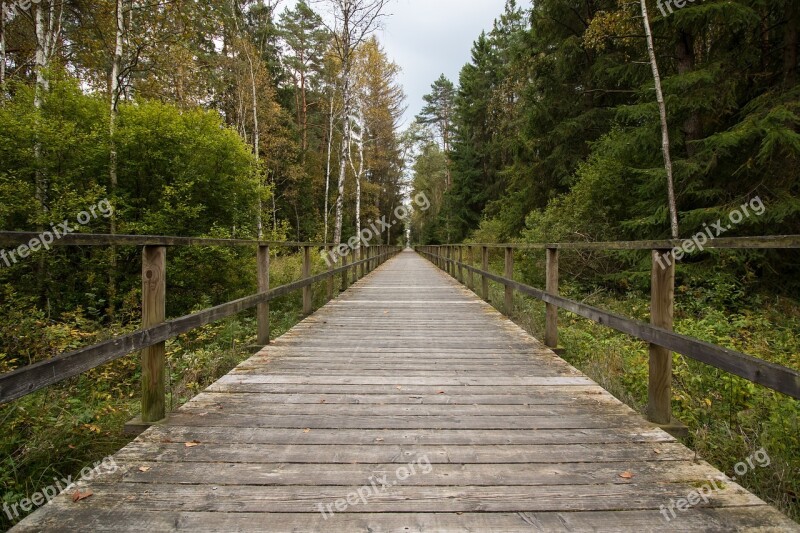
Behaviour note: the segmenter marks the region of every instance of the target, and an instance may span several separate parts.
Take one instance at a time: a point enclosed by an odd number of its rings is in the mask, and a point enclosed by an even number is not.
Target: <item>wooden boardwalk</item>
[[[463,531],[507,533],[517,531],[730,531],[734,530],[799,531],[797,525],[723,475],[555,355],[506,318],[416,254],[407,251],[387,263],[173,414],[166,425],[152,428],[114,456],[120,470],[87,483],[94,495],[76,502],[65,493],[23,521],[14,531],[269,531],[372,532]],[[708,499],[672,515],[667,508],[705,485]]]

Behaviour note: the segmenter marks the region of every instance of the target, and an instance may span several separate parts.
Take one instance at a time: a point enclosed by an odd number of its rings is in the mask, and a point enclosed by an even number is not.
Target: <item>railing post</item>
[[[327,279],[327,291],[326,298],[329,303],[333,298],[334,292],[334,275],[329,275]],[[325,247],[327,255],[328,265],[328,271],[330,272],[335,269],[336,263],[334,263],[332,258],[334,254],[332,254],[333,248],[331,247]]]
[[[341,288],[342,292],[346,291],[349,286],[349,268],[345,268],[343,269],[341,276],[342,276],[341,283],[342,287]],[[349,263],[349,254],[343,254],[341,257],[341,266],[346,267]]]
[[[483,245],[482,250],[482,270],[488,273],[489,269],[489,248]],[[489,279],[482,275],[482,297],[485,301],[489,302]]]
[[[548,248],[546,252],[546,293],[557,296],[559,293],[559,250],[556,248]],[[549,348],[558,348],[558,306],[547,303],[546,308],[545,343]]]
[[[269,270],[270,264],[270,247],[259,245],[257,253],[257,265],[258,287],[259,293],[264,293],[269,291],[270,287],[270,274]],[[265,302],[258,305],[257,312],[257,343],[261,346],[267,346],[270,342],[270,302]]]
[[[469,289],[473,291],[475,290],[475,285],[474,272],[471,270],[468,271],[469,281]],[[474,246],[469,245],[468,249],[469,255],[469,265],[474,268]]]
[[[354,250],[353,263],[354,266],[350,269],[352,270],[351,285],[356,283],[359,279],[359,270],[362,266],[357,264],[363,256],[363,248],[357,248],[355,252]]]
[[[166,277],[166,247],[160,246],[144,246],[142,260],[142,328],[145,329],[163,323],[165,319]],[[165,372],[165,343],[162,342],[142,350],[141,354],[142,372],[142,390],[141,417],[144,424],[153,423],[162,420],[166,417],[165,386],[164,380]]]
[[[462,265],[463,261],[463,246],[458,246],[457,250],[458,266],[457,265],[458,273],[458,281],[463,284],[465,281],[463,267]]]
[[[313,313],[312,285],[309,285],[304,287],[302,291],[303,309],[303,314],[307,316]],[[303,246],[303,254],[302,277],[304,280],[311,277],[311,246]]]
[[[506,247],[505,252],[505,277],[510,280],[513,280],[514,274],[514,249],[510,247]],[[505,286],[505,299],[504,306],[506,315],[511,316],[513,315],[514,307],[514,289],[509,286]]]
[[[658,424],[667,425],[672,423],[671,401],[672,357],[671,351],[650,343],[649,352],[649,372],[648,405],[647,413],[650,421]],[[674,258],[670,250],[652,250],[651,300],[651,324],[671,331],[673,327],[673,314],[675,271]]]

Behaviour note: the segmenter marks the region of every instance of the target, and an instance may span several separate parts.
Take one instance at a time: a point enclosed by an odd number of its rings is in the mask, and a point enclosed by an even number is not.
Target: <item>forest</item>
[[[491,27],[476,37],[458,79],[434,78],[423,103],[407,101],[400,69],[377,36],[392,7],[391,0],[231,0],[144,2],[140,0],[0,0],[0,231],[56,232],[62,220],[78,233],[202,237],[339,244],[423,197],[426,206],[377,236],[376,244],[545,243],[691,238],[699,234],[736,236],[800,235],[800,5],[794,0],[699,0],[691,2],[596,0],[508,0]],[[132,246],[51,249],[28,257],[0,255],[0,374],[140,328],[140,250]],[[122,425],[137,413],[140,370],[136,357],[127,357],[0,407],[0,504],[11,504],[127,444]],[[687,255],[677,266],[675,330],[800,370],[800,257],[796,251],[707,251]],[[724,472],[759,447],[768,450],[773,465],[738,482],[796,520],[800,519],[800,402],[676,355],[673,411],[690,429],[684,442]],[[256,292],[256,258],[245,249],[221,247],[170,249],[168,317],[176,317]],[[169,407],[178,407],[253,353],[255,326],[252,312],[185,334],[167,344]],[[639,411],[647,401],[647,345],[562,312],[564,358]],[[633,317],[647,320],[651,259],[632,251],[566,253],[561,265],[564,294]],[[271,262],[275,286],[297,279],[301,256],[276,248]],[[286,331],[301,319],[297,298],[287,297],[273,304],[274,336]],[[544,284],[543,257],[531,252],[519,257],[514,276],[537,287]],[[519,297],[515,321],[539,337],[543,329],[541,304]],[[744,210],[740,222],[711,234],[706,230]],[[407,107],[421,108],[411,124],[401,122]],[[493,271],[502,271],[502,257],[491,257]],[[501,287],[492,285],[493,301],[502,300]],[[0,513],[0,530],[15,521]]]

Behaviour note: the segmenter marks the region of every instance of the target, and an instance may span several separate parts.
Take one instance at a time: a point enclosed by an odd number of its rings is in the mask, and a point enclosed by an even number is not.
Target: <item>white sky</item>
[[[470,60],[472,44],[483,30],[490,31],[495,20],[504,12],[505,0],[392,0],[387,10],[391,15],[384,19],[383,29],[378,32],[378,36],[389,57],[402,68],[401,81],[407,96],[407,108],[403,128],[411,123],[423,106],[422,96],[430,92],[430,85],[443,73],[457,85],[460,69]],[[325,2],[308,2],[324,17]],[[282,12],[285,7],[294,7],[295,0],[280,2],[278,11]]]
[[[410,123],[423,107],[422,97],[429,92],[431,84],[443,73],[457,85],[460,69],[470,60],[472,45],[482,31],[491,29],[494,20],[502,14],[506,0],[394,0],[389,7],[390,17],[385,18],[384,27],[378,35],[389,57],[402,68],[401,81],[408,98],[404,127]]]

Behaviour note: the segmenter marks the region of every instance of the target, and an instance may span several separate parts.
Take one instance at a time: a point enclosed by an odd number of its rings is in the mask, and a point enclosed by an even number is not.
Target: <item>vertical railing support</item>
[[[482,255],[481,260],[482,270],[488,273],[489,269],[489,248],[485,246],[481,247]],[[482,275],[482,297],[485,301],[489,302],[489,279]]]
[[[505,252],[505,277],[510,280],[513,280],[514,274],[514,249],[510,247],[506,247]],[[512,316],[514,309],[514,289],[509,286],[505,286],[505,295],[504,308],[507,316]]]
[[[163,323],[165,319],[166,281],[166,247],[160,246],[144,246],[142,257],[142,329],[148,328]],[[163,420],[166,416],[165,379],[165,342],[154,345],[143,349],[141,353],[142,375],[142,394],[141,413],[142,422],[146,424]]]
[[[346,268],[342,271],[341,288],[342,292],[346,291],[349,287],[349,268]],[[349,263],[349,254],[343,254],[341,257],[341,266],[346,267]]]
[[[307,316],[313,313],[313,308],[312,285],[308,285],[302,289],[303,310],[303,314]],[[304,280],[311,277],[311,246],[303,246],[303,253],[302,276]]]
[[[475,291],[475,284],[474,273],[471,269],[468,272],[469,282],[469,286],[468,284],[470,290]],[[469,266],[474,267],[474,246],[469,246],[468,248]]]
[[[465,283],[464,273],[462,263],[463,265],[463,246],[459,246],[457,249],[458,269],[458,281],[463,284]]]
[[[559,250],[556,248],[548,248],[546,252],[546,293],[557,296],[559,293]],[[547,303],[546,308],[545,341],[546,346],[554,349],[558,347],[558,306]]]
[[[269,246],[259,246],[257,253],[257,263],[258,289],[259,293],[264,293],[269,291],[270,287],[270,250]],[[258,305],[257,312],[257,343],[261,346],[267,346],[270,342],[270,306],[269,302],[265,302]]]
[[[650,421],[657,424],[667,425],[672,423],[671,401],[672,357],[670,350],[650,343],[649,352],[649,372],[648,405],[647,413]],[[672,331],[673,326],[673,317],[675,270],[674,258],[670,250],[652,250],[651,300],[651,325]]]
[[[335,280],[333,275],[329,275],[327,279],[327,289],[326,298],[329,303],[332,300],[334,295],[334,284]],[[326,247],[325,249],[327,254],[328,262],[328,271],[330,272],[335,269],[337,263],[334,263],[332,258],[334,254],[332,253],[333,249],[332,247]]]

